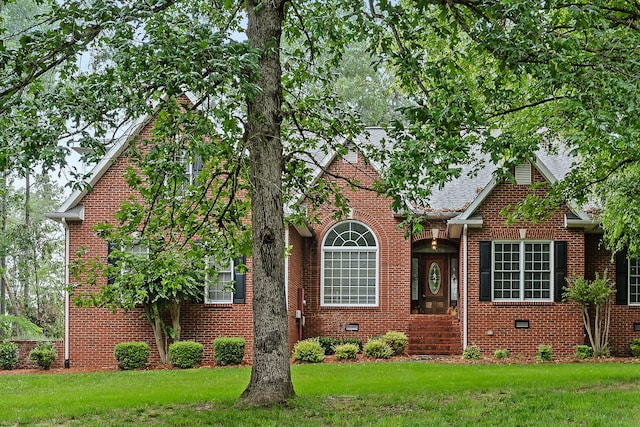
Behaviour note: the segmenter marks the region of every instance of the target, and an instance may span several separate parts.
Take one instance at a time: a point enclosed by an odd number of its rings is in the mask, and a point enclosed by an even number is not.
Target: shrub
[[[391,348],[393,352],[393,355],[398,355],[403,354],[408,344],[408,339],[405,333],[394,331],[388,331],[381,339],[388,344]]]
[[[538,350],[538,358],[537,356],[538,361],[551,361],[553,357],[552,356],[552,346],[550,345],[539,345]]]
[[[148,361],[150,349],[149,345],[145,342],[124,342],[116,344],[114,348],[114,356],[118,364],[118,368],[124,370],[132,370],[144,367]]]
[[[363,348],[363,341],[359,338],[344,338],[342,341],[343,344],[354,344],[358,346],[359,350],[359,352],[362,352]]]
[[[381,339],[369,339],[365,345],[363,350],[366,355],[378,359],[386,359],[390,357],[393,353],[393,349],[386,342]]]
[[[29,354],[29,360],[39,367],[43,369],[48,370],[51,366],[53,362],[57,359],[57,353],[55,349],[53,344],[49,342],[40,342]]]
[[[349,343],[344,344],[340,344],[335,347],[335,351],[336,359],[341,360],[351,360],[355,359],[359,351],[359,346],[355,344]]]
[[[334,351],[336,345],[340,344],[340,340],[335,338],[329,337],[320,337],[319,336],[318,341],[323,348],[324,350],[324,354],[326,355],[330,355],[334,354],[335,350]]]
[[[19,350],[18,345],[5,340],[4,342],[0,343],[0,367],[3,369],[10,370],[14,369],[17,365],[19,357]]]
[[[169,348],[169,357],[172,364],[176,367],[184,369],[192,368],[201,362],[204,355],[204,348],[202,344],[192,341],[181,341],[170,344]]]
[[[325,356],[323,348],[318,340],[319,339],[311,338],[296,343],[293,350],[293,360],[301,362],[318,363],[323,361]]]
[[[510,353],[508,349],[496,349],[494,353],[494,357],[497,359],[506,359],[508,358]]]
[[[631,352],[634,357],[640,357],[640,338],[634,338],[630,343],[630,348]]]
[[[475,345],[470,345],[464,350],[462,355],[462,359],[467,360],[479,360],[481,356],[481,352],[479,347]]]
[[[241,363],[244,357],[246,344],[244,339],[240,337],[231,338],[229,337],[221,337],[214,340],[213,344],[214,352],[214,361],[220,365],[236,365]]]
[[[580,360],[585,359],[592,357],[593,351],[592,347],[591,347],[587,345],[577,345],[576,348],[575,353],[575,357]]]

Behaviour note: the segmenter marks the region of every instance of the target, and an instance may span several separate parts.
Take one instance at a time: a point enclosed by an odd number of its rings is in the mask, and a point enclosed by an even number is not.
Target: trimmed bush
[[[363,348],[363,341],[359,338],[344,338],[342,341],[343,344],[354,344],[358,346],[359,350],[359,352],[362,352]]]
[[[0,367],[6,370],[10,370],[14,369],[17,365],[19,357],[19,348],[17,344],[4,340],[0,345]]]
[[[496,349],[494,353],[494,357],[499,360],[506,359],[509,357],[509,353],[510,354],[508,349]]]
[[[318,363],[323,361],[325,356],[323,348],[317,339],[311,338],[296,343],[293,350],[293,359],[296,361],[301,362]]]
[[[633,357],[640,357],[640,338],[634,338],[630,343],[630,350],[632,354]]]
[[[118,364],[118,368],[122,370],[135,370],[144,367],[148,361],[150,350],[149,345],[145,342],[124,342],[116,344],[114,348],[114,356]]]
[[[462,355],[462,359],[467,360],[479,360],[481,357],[481,352],[480,348],[476,345],[470,345],[464,350]]]
[[[356,359],[356,357],[359,351],[359,346],[355,344],[349,343],[345,343],[347,344],[342,344],[335,346],[335,354],[337,360],[352,360]]]
[[[57,353],[55,349],[53,344],[49,342],[40,342],[29,354],[29,360],[36,365],[44,370],[48,370],[57,358]]]
[[[201,362],[204,356],[204,348],[202,344],[192,341],[181,341],[170,344],[169,348],[169,357],[172,364],[176,367],[184,369],[193,368]]]
[[[399,355],[403,354],[408,344],[408,339],[405,333],[394,331],[388,331],[381,339],[388,344],[391,348],[393,352],[393,355]]]
[[[236,365],[241,363],[244,357],[246,344],[244,339],[240,337],[236,337],[232,338],[228,337],[219,337],[213,341],[214,355],[214,360],[216,364],[223,365]]]
[[[391,346],[381,339],[369,339],[365,345],[363,351],[365,355],[378,359],[386,359],[390,357],[393,353]]]
[[[550,345],[539,345],[538,350],[538,358],[537,356],[538,361],[552,361],[553,358],[552,353],[552,346]]]
[[[592,357],[593,353],[593,348],[587,345],[577,345],[576,348],[575,352],[575,356],[576,358],[581,360],[586,359]]]
[[[324,354],[327,355],[333,355],[335,351],[335,346],[339,345],[340,344],[340,340],[336,338],[328,337],[318,337],[318,341],[323,348],[324,350]]]

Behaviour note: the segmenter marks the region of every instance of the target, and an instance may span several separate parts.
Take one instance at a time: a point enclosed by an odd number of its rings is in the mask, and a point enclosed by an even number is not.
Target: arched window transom
[[[334,226],[325,236],[322,249],[322,276],[321,297],[322,305],[329,306],[376,306],[378,302],[378,245],[374,234],[369,228],[360,222],[352,221],[345,221]]]

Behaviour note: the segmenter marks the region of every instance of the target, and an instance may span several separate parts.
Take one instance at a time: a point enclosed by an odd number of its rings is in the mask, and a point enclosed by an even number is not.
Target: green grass
[[[249,381],[250,368],[229,368],[182,370],[19,375],[0,375],[0,425],[68,425],[73,426],[154,425],[311,426],[341,425],[350,426],[558,426],[635,426],[640,424],[640,364],[591,363],[514,365],[465,365],[412,362],[390,363],[294,365],[291,369],[297,396],[286,406],[247,408],[237,404],[237,398]]]

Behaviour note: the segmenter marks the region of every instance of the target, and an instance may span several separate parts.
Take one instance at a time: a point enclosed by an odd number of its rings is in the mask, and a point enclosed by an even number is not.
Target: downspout
[[[463,350],[467,348],[468,344],[468,225],[464,223],[463,230],[463,256],[464,270],[463,274],[464,278],[464,307],[463,330]]]
[[[70,297],[68,289],[64,289],[64,368],[68,369],[70,367],[69,350],[69,315]],[[64,267],[64,274],[65,288],[70,284],[69,275],[70,247],[70,238],[69,228],[64,217],[61,219],[65,234],[65,244]]]

